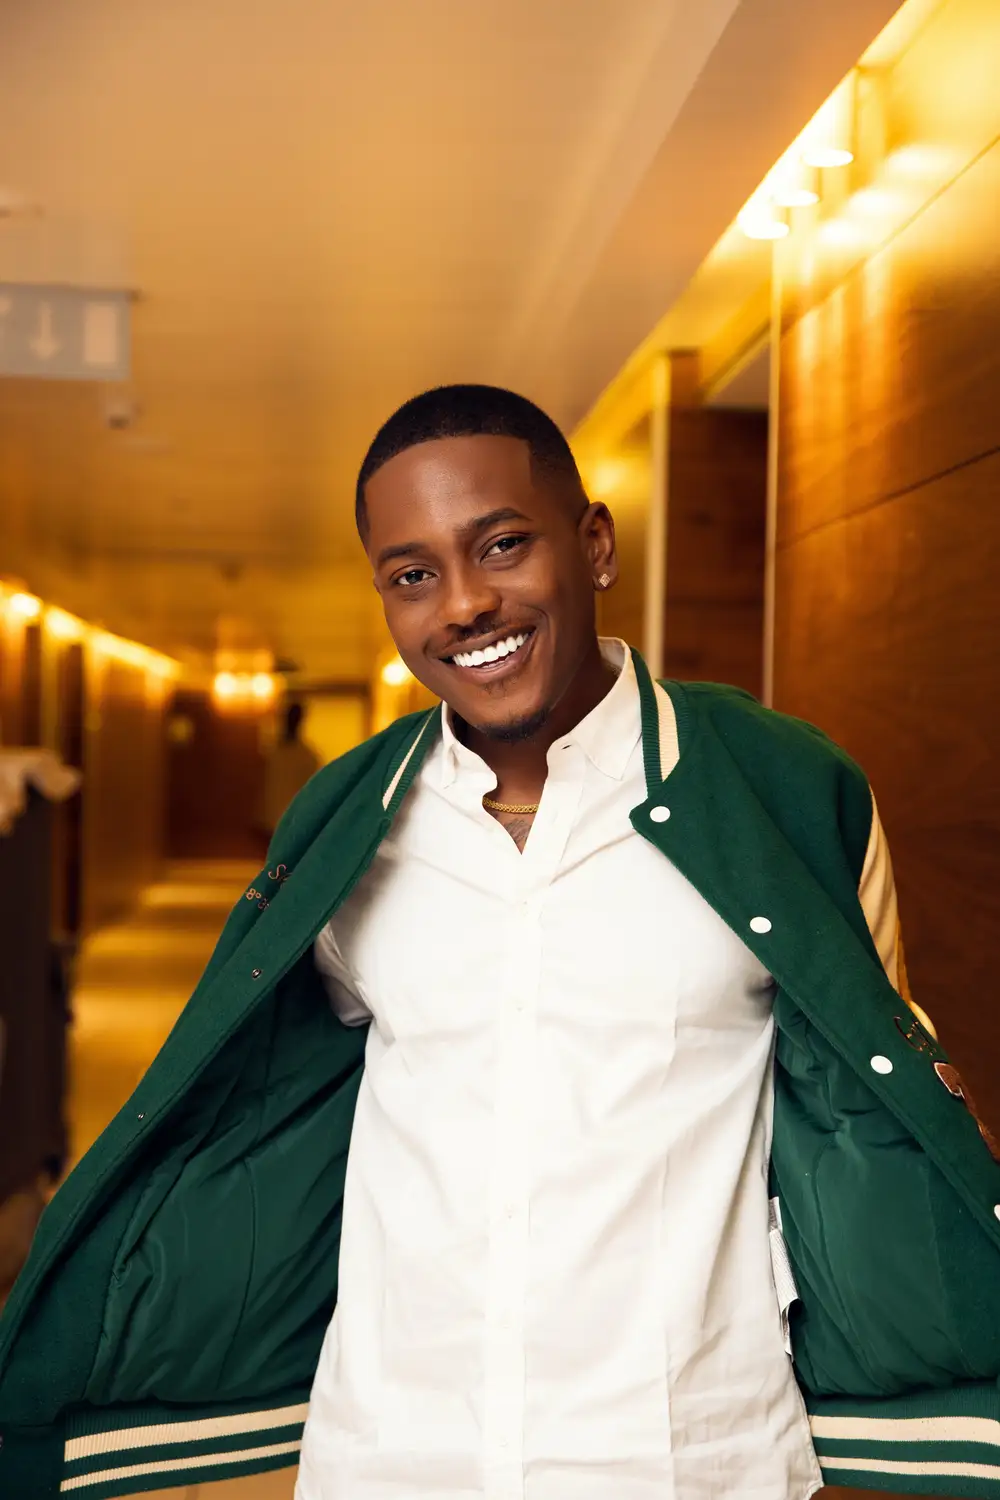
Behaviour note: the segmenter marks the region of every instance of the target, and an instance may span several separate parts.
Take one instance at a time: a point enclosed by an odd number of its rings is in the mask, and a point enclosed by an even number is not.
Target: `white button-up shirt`
[[[296,1500],[803,1500],[821,1485],[802,1402],[784,1345],[770,1257],[767,1182],[771,1109],[772,977],[676,869],[630,827],[629,812],[645,799],[638,692],[631,660],[621,643],[602,643],[622,669],[609,695],[548,753],[548,780],[523,854],[481,804],[497,778],[454,734],[448,720],[372,867],[320,937],[315,953],[338,1013],[349,1023],[373,1018],[347,1170],[338,1306],[323,1347],[305,1435]]]

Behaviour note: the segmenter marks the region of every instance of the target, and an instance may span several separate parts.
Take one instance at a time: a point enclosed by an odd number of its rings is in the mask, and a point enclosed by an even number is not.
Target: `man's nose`
[[[498,614],[501,603],[501,593],[495,582],[481,569],[473,567],[458,567],[448,571],[444,579],[445,588],[441,597],[442,624],[452,629],[466,630],[483,617]]]

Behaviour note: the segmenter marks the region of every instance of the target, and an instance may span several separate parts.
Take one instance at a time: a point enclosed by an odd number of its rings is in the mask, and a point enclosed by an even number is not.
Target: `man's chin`
[[[543,707],[531,713],[508,717],[482,723],[477,723],[467,720],[473,730],[484,738],[499,743],[514,744],[527,741],[535,737],[544,727],[548,721],[551,711],[548,707]]]

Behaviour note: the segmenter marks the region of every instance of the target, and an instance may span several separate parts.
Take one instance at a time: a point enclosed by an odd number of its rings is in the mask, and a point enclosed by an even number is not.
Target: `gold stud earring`
[[[598,587],[603,590],[607,588],[611,582],[611,576],[606,572],[600,575],[597,581]]]

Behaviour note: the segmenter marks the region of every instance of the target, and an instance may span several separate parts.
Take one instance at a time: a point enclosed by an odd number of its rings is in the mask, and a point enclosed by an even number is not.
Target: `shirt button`
[[[513,1202],[509,1202],[506,1206],[506,1215],[509,1220],[514,1218],[516,1211],[516,1206]]]
[[[669,808],[662,806],[656,806],[651,809],[649,814],[650,820],[656,823],[665,823],[671,816]]]
[[[752,931],[758,934],[766,934],[772,930],[772,924],[770,920],[765,917],[758,916],[751,919],[749,924]]]
[[[887,1057],[880,1055],[874,1055],[870,1061],[870,1065],[873,1070],[882,1075],[889,1075],[893,1070],[893,1064]]]

